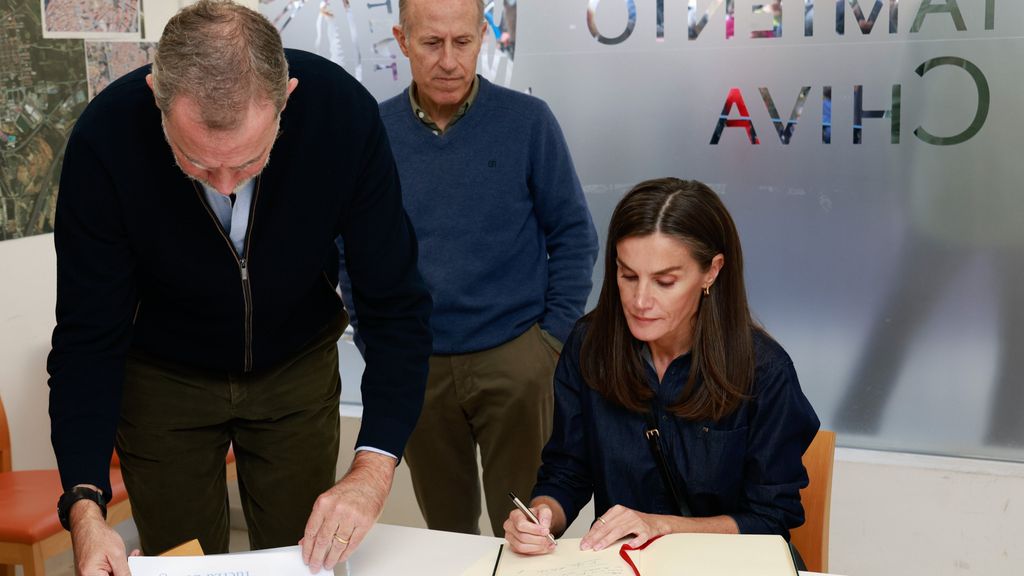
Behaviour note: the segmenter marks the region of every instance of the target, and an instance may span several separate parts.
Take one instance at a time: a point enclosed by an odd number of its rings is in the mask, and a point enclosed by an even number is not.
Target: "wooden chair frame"
[[[72,544],[70,534],[61,528],[57,533],[31,544],[16,542],[0,542],[0,576],[15,576],[15,565],[22,565],[25,576],[45,576],[45,559],[69,550]],[[9,427],[2,400],[0,397],[0,473],[12,472],[12,446]],[[128,498],[126,498],[120,502],[108,505],[107,523],[113,526],[131,518],[131,507]],[[54,501],[54,515],[56,504],[56,495]]]
[[[798,549],[809,571],[827,573],[828,567],[830,509],[835,446],[835,433],[827,430],[819,430],[815,438],[804,454],[802,460],[809,477],[809,485],[799,492],[805,513],[805,524],[790,532],[791,541]]]

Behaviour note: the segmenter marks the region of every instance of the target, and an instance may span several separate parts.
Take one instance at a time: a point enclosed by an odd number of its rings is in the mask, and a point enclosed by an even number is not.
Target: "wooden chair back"
[[[798,549],[809,571],[824,573],[828,571],[829,530],[831,494],[835,446],[835,433],[827,430],[819,430],[815,438],[804,454],[802,460],[809,477],[809,485],[799,492],[805,515],[805,524],[790,532],[792,542]]]
[[[70,535],[60,525],[55,514],[55,504],[63,489],[57,469],[12,471],[11,438],[5,410],[0,399],[0,576],[15,576],[15,565],[21,565],[24,576],[45,576],[45,559],[71,549]],[[108,505],[107,521],[111,525],[115,525],[131,517],[131,507],[120,471],[111,469],[112,500]]]
[[[4,472],[8,472],[12,470],[11,440],[9,426],[3,404],[2,397],[0,397],[0,473]]]

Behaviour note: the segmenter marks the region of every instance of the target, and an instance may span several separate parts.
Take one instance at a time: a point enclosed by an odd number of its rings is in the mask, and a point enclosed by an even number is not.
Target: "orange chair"
[[[831,493],[835,445],[835,433],[827,430],[819,430],[815,438],[804,454],[802,460],[809,477],[809,485],[799,492],[805,513],[805,523],[796,529],[790,531],[791,541],[798,549],[809,571],[824,573],[828,572],[829,529]]]
[[[0,512],[0,562],[0,576],[15,576],[15,565],[22,565],[26,576],[45,576],[45,559],[70,549],[71,545],[70,535],[60,526],[56,513],[56,502],[63,491],[57,470],[12,471],[11,440],[6,414],[0,398]],[[113,495],[108,507],[108,524],[115,525],[131,517],[131,509],[119,469],[111,469],[111,480]]]

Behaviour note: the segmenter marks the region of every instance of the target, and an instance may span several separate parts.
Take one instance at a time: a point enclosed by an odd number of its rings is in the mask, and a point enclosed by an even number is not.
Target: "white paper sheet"
[[[302,561],[301,551],[298,546],[287,547],[260,551],[256,553],[247,553],[198,556],[164,557],[132,557],[128,559],[132,576],[193,576],[213,574],[220,576],[311,576],[309,569]],[[318,575],[331,575],[333,571],[321,570]]]

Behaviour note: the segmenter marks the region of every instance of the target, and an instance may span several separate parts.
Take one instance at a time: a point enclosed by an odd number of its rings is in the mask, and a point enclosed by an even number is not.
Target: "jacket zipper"
[[[233,244],[205,199],[203,190],[193,179],[193,185],[199,199],[209,215],[221,236],[225,241],[238,266],[243,296],[244,314],[244,337],[243,370],[246,374],[253,370],[252,333],[253,306],[248,266],[249,256],[249,248],[253,230],[255,209],[259,194],[261,178],[257,177],[249,214],[249,219],[242,256],[238,255]]]
[[[245,311],[244,324],[244,336],[245,340],[244,353],[244,372],[248,373],[252,371],[253,358],[252,351],[252,300],[247,259],[244,257],[239,260],[239,264],[243,293]]]

